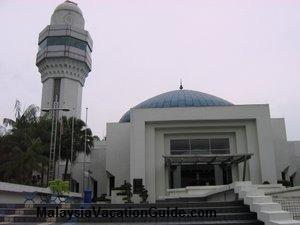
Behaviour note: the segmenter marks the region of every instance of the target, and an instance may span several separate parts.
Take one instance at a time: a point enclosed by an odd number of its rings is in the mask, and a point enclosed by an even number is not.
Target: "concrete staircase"
[[[288,212],[283,210],[280,204],[272,201],[272,197],[265,195],[264,191],[258,189],[256,185],[254,185],[250,182],[238,182],[231,184],[231,186],[236,194],[238,194],[239,198],[244,200],[245,204],[250,206],[251,211],[256,212],[258,219],[262,221],[267,225],[282,225],[280,224],[289,225],[300,225],[300,221],[293,220],[292,215]]]
[[[57,205],[53,204],[49,205],[29,204],[0,204],[0,224],[24,223],[37,224],[46,223],[65,223],[69,222],[80,223],[100,223],[104,224],[111,223],[125,223],[129,224],[133,223],[138,224],[195,224],[202,225],[206,224],[235,225],[258,225],[265,224],[257,219],[256,213],[250,211],[249,206],[244,205],[243,201],[239,200],[226,202],[202,202],[189,200],[188,202],[183,199],[176,202],[166,200],[151,204],[94,204],[90,205],[68,204],[63,204]],[[126,209],[127,212],[131,211],[132,215],[135,210],[139,211],[144,210],[146,211],[153,206],[152,213],[160,213],[164,210],[174,213],[177,206],[177,212],[184,210],[183,217],[172,217],[170,213],[168,217],[153,217],[149,215],[141,217],[142,216],[114,217],[107,217],[102,214],[97,217],[93,216],[93,212],[97,212],[99,206],[101,208],[101,212],[114,213],[118,210],[124,213]],[[47,214],[52,210],[56,213],[61,213],[63,212],[67,214],[73,212],[72,210],[78,210],[79,214],[91,211],[91,217],[75,217],[74,214],[70,217],[49,217],[43,218],[37,217],[37,211],[38,207],[46,207]],[[191,217],[192,212],[196,213],[200,212],[200,214],[195,214],[195,217]]]

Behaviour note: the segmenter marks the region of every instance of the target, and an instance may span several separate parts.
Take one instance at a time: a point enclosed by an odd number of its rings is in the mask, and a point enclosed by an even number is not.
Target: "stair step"
[[[145,217],[94,217],[94,216],[87,218],[73,218],[79,222],[100,222],[98,223],[105,222],[162,222],[175,222],[182,221],[180,222],[197,221],[217,221],[226,220],[224,221],[231,220],[256,220],[256,213],[220,213],[213,217],[190,217],[187,215],[184,217],[149,217],[151,216]],[[50,220],[52,222],[66,222],[70,219],[68,217],[64,218],[59,217],[49,218],[42,218],[35,215],[9,215],[3,216],[5,222],[45,222]]]
[[[7,222],[20,224],[21,223],[26,223],[35,224],[56,222],[57,223],[65,223],[72,222],[87,223],[116,224],[125,223],[138,225],[139,224],[152,224],[161,225],[165,224],[176,225],[196,225],[206,224],[235,225],[239,224],[243,225],[262,225],[263,223],[257,219],[257,214],[250,211],[250,207],[244,204],[242,200],[223,202],[199,202],[194,200],[189,202],[177,202],[159,201],[158,203],[144,204],[90,204],[86,205],[82,204],[59,204],[61,205],[51,204],[0,204],[0,225],[2,221]],[[147,210],[151,207],[156,207],[158,211],[164,209],[174,210],[175,207],[186,212],[185,217],[166,217],[152,217],[149,215],[141,217],[101,217],[101,215],[98,217],[93,216],[93,206],[97,211],[100,206],[102,213],[104,209],[109,213],[115,210],[128,210]],[[70,221],[68,217],[37,218],[37,207],[46,207],[46,210],[51,209],[55,211],[58,206],[59,211],[64,210],[67,212],[74,209],[81,210],[92,209],[92,217],[84,218],[80,217],[78,218],[73,216]],[[193,210],[202,210],[208,212],[204,210],[213,210],[216,212],[216,216],[212,215],[195,217],[191,217],[189,213]],[[157,211],[153,209],[153,212]]]
[[[260,221],[254,220],[235,220],[233,221],[229,220],[227,221],[217,221],[197,222],[165,222],[167,223],[163,222],[155,223],[157,222],[151,223],[153,222],[145,223],[134,223],[134,225],[145,225],[143,224],[152,225],[264,225],[264,223]],[[6,224],[13,225],[29,225],[28,223],[23,223],[25,224],[19,223],[0,223],[2,225]],[[39,223],[30,223],[30,225],[48,225],[53,224],[51,223],[46,223],[48,222],[43,223],[37,222]],[[108,223],[106,224],[113,225],[121,225],[125,223]]]
[[[204,210],[202,211],[212,210],[216,211],[217,215],[219,213],[225,213],[244,212],[250,212],[250,210],[249,206],[222,206],[218,207],[183,207],[179,209],[184,209],[185,211],[189,213],[193,210]],[[15,214],[32,215],[36,215],[37,211],[37,208],[31,208],[15,209],[3,208],[5,209],[0,209],[0,214],[8,215],[11,214]],[[114,210],[120,210],[120,208],[111,208],[107,209],[103,208],[100,205],[101,209],[101,210],[105,210],[109,211]],[[73,209],[65,209],[60,208],[59,210],[66,210],[64,211],[75,210]],[[139,208],[139,210],[146,210],[150,208],[148,207],[146,208]],[[98,207],[95,207],[95,210],[98,210]],[[158,208],[161,209],[167,209],[165,208]],[[174,209],[175,208],[170,208],[170,210]],[[43,210],[43,208],[40,209]]]
[[[151,207],[164,208],[168,207],[172,208],[176,207],[180,208],[193,207],[197,207],[201,208],[206,207],[223,207],[240,206],[244,206],[244,204],[242,200],[237,200],[239,201],[217,202],[174,202],[170,203],[166,202],[153,203],[145,204],[131,204],[133,203],[125,204],[90,204],[85,206],[82,204],[26,204],[28,205],[22,204],[0,204],[0,209],[15,209],[34,208],[47,206],[45,207],[50,208],[57,208],[55,207],[64,208],[74,208],[72,209],[84,207],[85,208],[96,207],[100,207],[104,209],[115,208],[125,209],[126,208],[143,208],[147,207],[147,208]]]

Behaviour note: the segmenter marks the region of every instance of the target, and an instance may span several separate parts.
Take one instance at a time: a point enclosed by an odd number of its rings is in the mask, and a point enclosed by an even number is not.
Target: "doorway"
[[[181,166],[181,187],[192,186],[214,185],[215,185],[215,169],[213,165],[183,165],[185,166]]]
[[[231,166],[227,166],[229,167],[222,167],[223,175],[223,184],[226,185],[224,184],[228,184],[232,183],[232,171]]]
[[[179,166],[171,166],[169,176],[169,188],[173,189],[174,188],[183,188],[189,186],[195,186],[216,185],[222,185],[232,183],[232,171],[231,166],[226,167],[222,167],[218,165],[181,165]]]

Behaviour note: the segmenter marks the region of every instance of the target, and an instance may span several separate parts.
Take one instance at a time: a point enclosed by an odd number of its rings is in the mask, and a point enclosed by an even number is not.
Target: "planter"
[[[126,202],[122,199],[126,196],[124,195],[117,195],[123,192],[123,190],[112,190],[111,193],[111,203],[116,204],[121,204]]]

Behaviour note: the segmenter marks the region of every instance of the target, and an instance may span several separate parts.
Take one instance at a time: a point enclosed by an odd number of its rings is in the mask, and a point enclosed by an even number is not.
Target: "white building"
[[[149,192],[149,197],[152,202],[159,197],[167,195],[167,189],[198,185],[219,185],[226,184],[236,181],[249,180],[259,185],[264,182],[275,183],[279,180],[286,180],[295,185],[300,185],[300,177],[297,173],[297,164],[299,170],[299,162],[300,142],[287,142],[284,119],[271,119],[268,105],[234,105],[220,98],[200,92],[188,90],[175,90],[151,98],[132,108],[123,116],[118,123],[107,123],[107,139],[104,143],[106,154],[106,169],[110,178],[110,185],[120,186],[126,180],[133,182],[134,179],[141,179]]]
[[[227,184],[236,181],[249,180],[256,184],[260,184],[264,182],[276,183],[280,180],[287,180],[293,185],[300,185],[300,142],[293,142],[287,141],[284,118],[271,118],[269,106],[265,104],[243,105],[236,105],[217,97],[196,91],[186,90],[181,87],[177,90],[168,92],[149,99],[132,108],[117,122],[107,124],[107,131],[106,140],[97,142],[91,154],[88,158],[87,167],[89,174],[87,185],[93,190],[95,197],[104,194],[110,194],[110,190],[114,187],[120,186],[126,180],[132,183],[137,179],[141,180],[149,192],[149,200],[153,202],[161,196],[167,195],[169,189],[191,186]],[[90,52],[92,48],[92,42],[88,32],[84,30],[84,21],[81,11],[76,4],[67,1],[56,8],[51,20],[51,24],[40,35],[39,43],[42,50],[38,55],[37,64],[42,74],[43,90],[42,107],[51,107],[55,93],[59,93],[59,103],[70,108],[74,115],[80,117],[81,105],[81,95],[85,77],[91,68]],[[77,191],[83,190],[83,175],[82,156],[74,167],[73,179],[77,183]],[[61,44],[60,39],[52,45],[43,48],[44,40],[53,36],[61,38],[67,36],[70,40]],[[85,45],[84,49],[80,48],[80,43]],[[79,45],[74,44],[73,39],[77,41]]]

